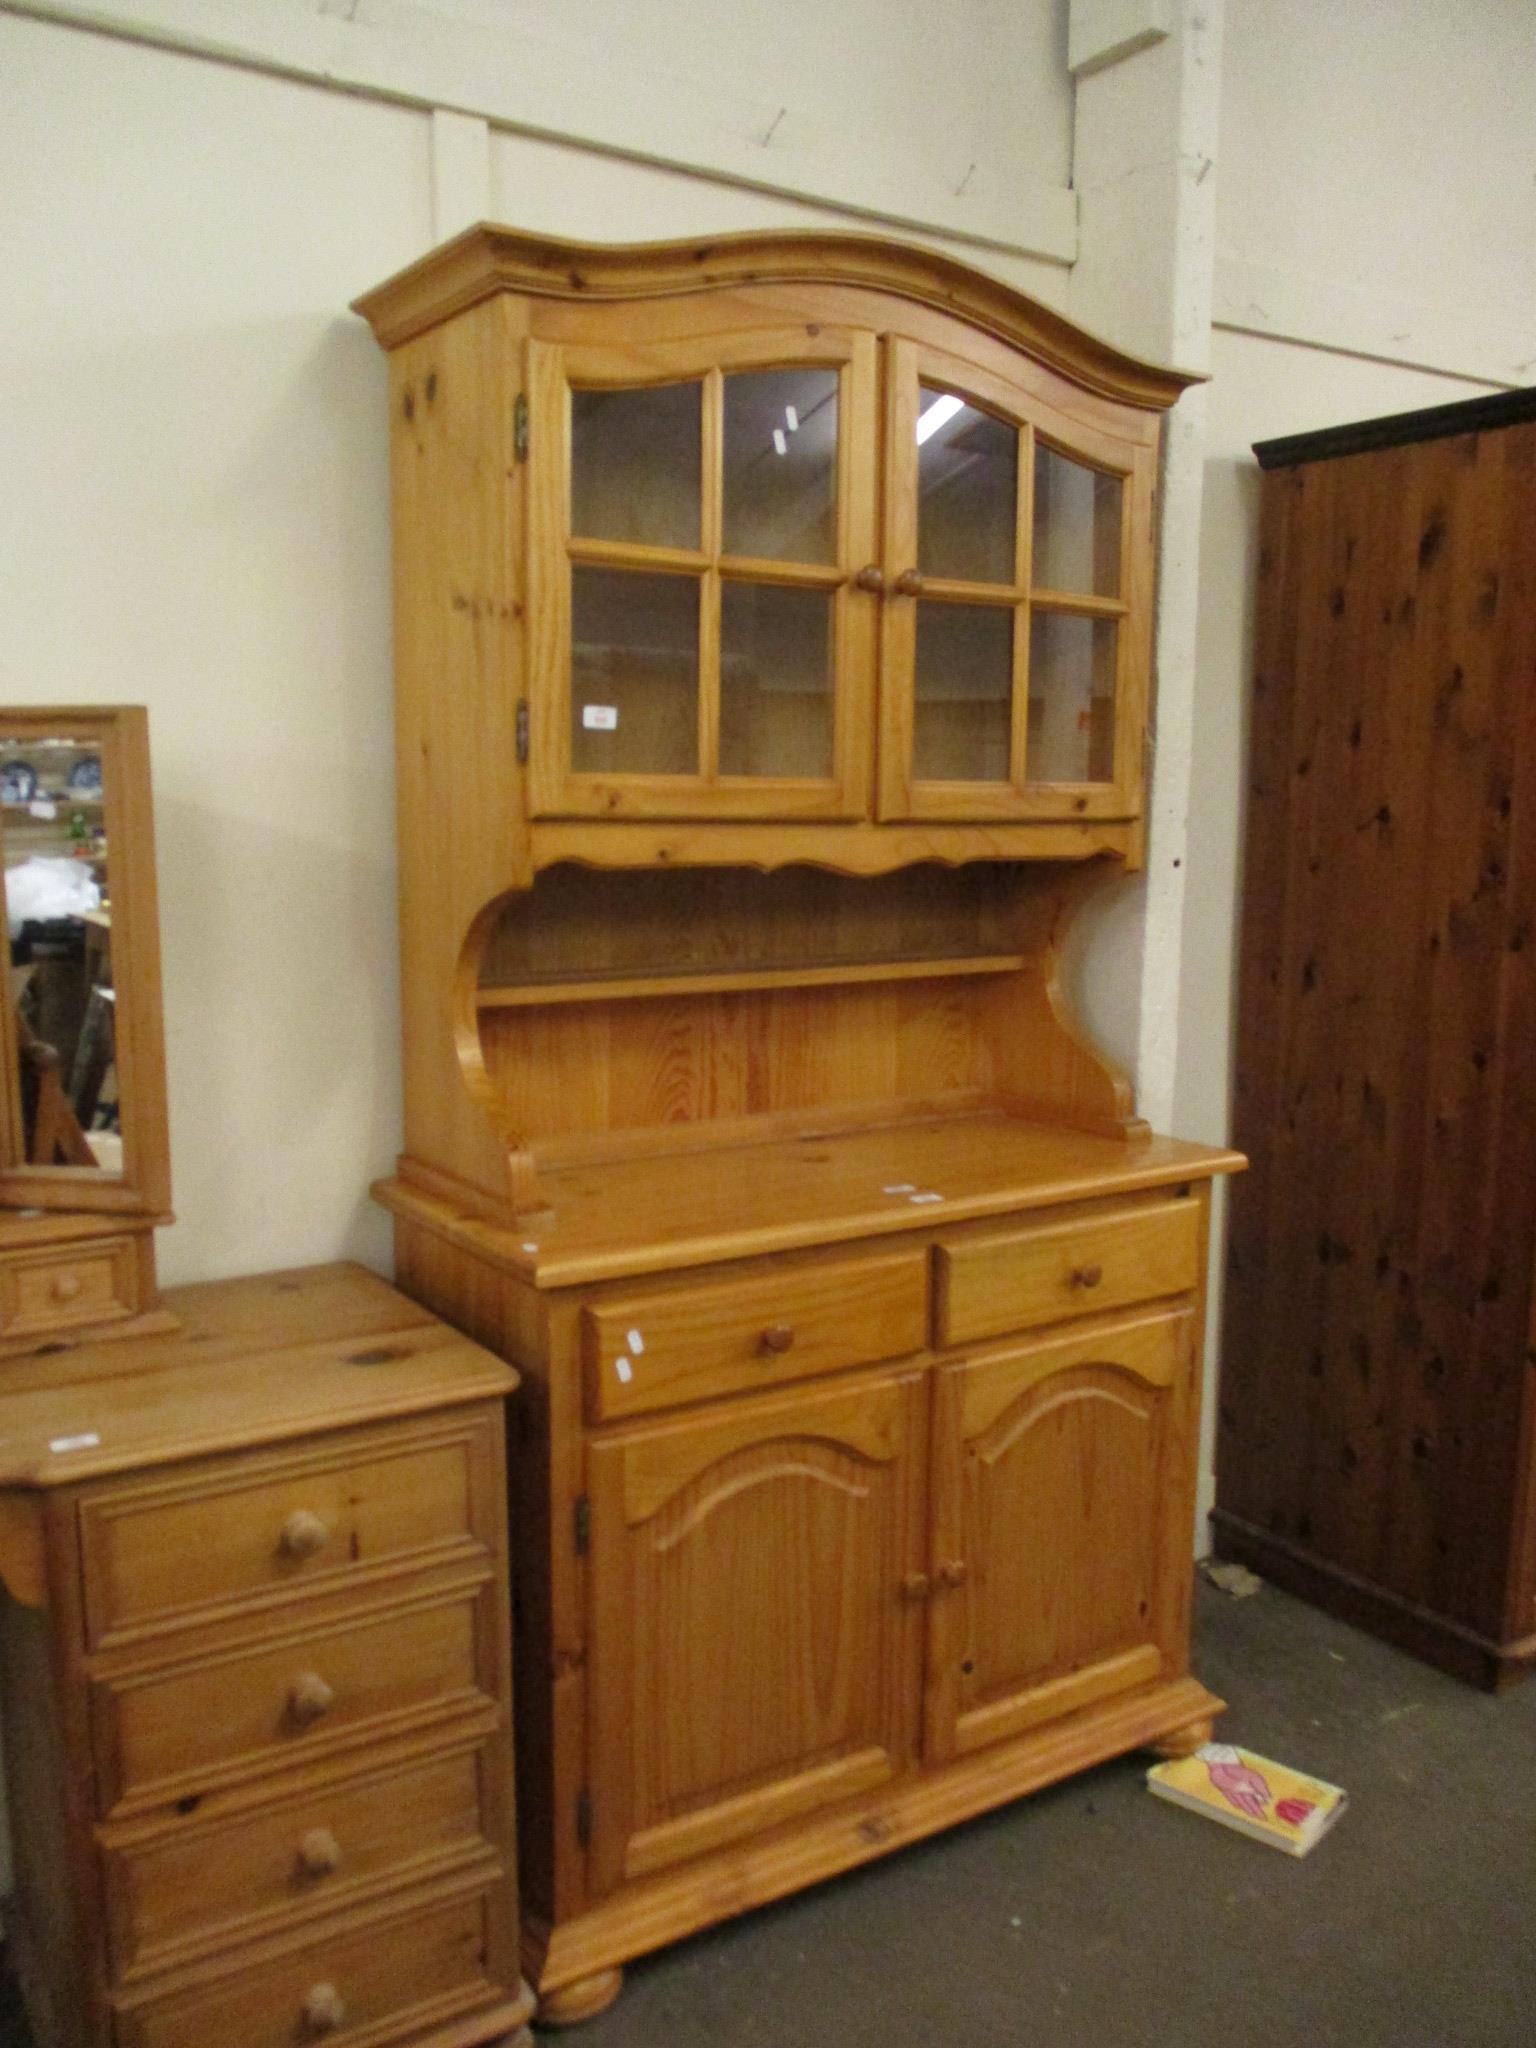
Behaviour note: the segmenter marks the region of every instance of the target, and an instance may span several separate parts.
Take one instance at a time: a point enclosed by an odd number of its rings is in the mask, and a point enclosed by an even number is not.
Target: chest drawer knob
[[[931,1590],[930,1580],[927,1574],[919,1572],[906,1574],[901,1583],[901,1591],[904,1598],[915,1601],[927,1598]]]
[[[283,1555],[293,1559],[303,1559],[314,1555],[328,1542],[331,1532],[329,1527],[318,1515],[306,1510],[297,1510],[288,1516],[281,1527],[280,1548]]]
[[[1103,1267],[1099,1264],[1091,1264],[1074,1268],[1071,1275],[1071,1282],[1074,1287],[1087,1290],[1099,1286],[1103,1279]]]
[[[53,1299],[61,1303],[66,1303],[76,1298],[81,1290],[81,1281],[78,1273],[65,1269],[56,1274],[51,1283],[51,1292]]]
[[[334,1689],[316,1672],[303,1672],[294,1679],[289,1692],[289,1711],[294,1721],[302,1726],[310,1725],[323,1717],[335,1701]]]
[[[342,1859],[342,1851],[336,1836],[330,1829],[316,1828],[306,1832],[300,1841],[298,1854],[300,1866],[306,1875],[317,1878],[332,1874],[339,1866]]]
[[[795,1330],[787,1324],[777,1323],[764,1328],[759,1341],[759,1351],[766,1355],[782,1355],[791,1349],[795,1340]]]
[[[967,1566],[964,1560],[949,1560],[939,1566],[939,1576],[943,1584],[952,1588],[958,1587],[965,1583],[967,1575]]]
[[[305,1998],[303,2009],[304,2026],[311,2037],[331,2033],[343,2023],[346,2015],[345,2005],[335,1985],[323,1982],[313,1986]]]

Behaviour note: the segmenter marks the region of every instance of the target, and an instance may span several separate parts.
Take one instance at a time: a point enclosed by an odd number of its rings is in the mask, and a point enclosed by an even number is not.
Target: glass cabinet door
[[[1140,712],[1148,655],[1146,621],[1132,619],[1127,568],[1139,555],[1150,516],[1150,452],[1077,423],[1057,422],[1021,392],[977,366],[896,339],[889,344],[884,562],[887,585],[881,672],[881,816],[965,820],[1129,815],[1140,776]]]
[[[533,809],[537,815],[800,817],[857,815],[869,808],[877,594],[871,589],[877,452],[875,339],[866,333],[803,327],[688,343],[530,344],[529,551],[532,665],[529,683]]]

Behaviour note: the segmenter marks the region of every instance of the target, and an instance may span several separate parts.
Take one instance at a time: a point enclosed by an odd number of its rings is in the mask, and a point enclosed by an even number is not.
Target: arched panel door
[[[1120,1692],[1181,1674],[1191,1566],[1195,1347],[1193,1310],[1160,1311],[1119,1318],[943,1370],[938,1376],[934,1429],[934,1582],[926,1708],[926,1750],[931,1759],[961,1755]]]
[[[590,1757],[592,1895],[881,1784],[914,1757],[921,1651],[920,1610],[904,1582],[921,1569],[917,1416],[922,1382],[910,1376],[760,1401],[593,1443],[588,1454],[591,1510]]]

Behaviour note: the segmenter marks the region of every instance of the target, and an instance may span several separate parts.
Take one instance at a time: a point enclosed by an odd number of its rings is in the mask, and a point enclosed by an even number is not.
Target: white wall
[[[1212,380],[1208,393],[1193,774],[1174,1123],[1182,1135],[1220,1143],[1229,1138],[1236,915],[1239,892],[1259,480],[1253,441],[1478,395],[1500,383],[1536,381],[1536,19],[1527,0],[1481,0],[1451,11],[1426,0],[1385,8],[1326,10],[1326,38],[1310,0],[1227,0],[1223,66]],[[1220,1230],[1217,1234],[1200,1528],[1214,1492],[1210,1468],[1220,1325]]]
[[[9,418],[0,509],[0,698],[22,702],[145,701],[151,717],[177,1225],[160,1239],[167,1279],[203,1278],[350,1252],[384,1261],[388,1238],[366,1208],[367,1177],[390,1163],[398,1122],[389,676],[389,562],[383,366],[368,331],[341,310],[359,285],[409,259],[428,239],[426,122],[419,114],[0,15],[6,118],[0,125],[0,267],[7,312],[0,337]]]
[[[1227,0],[1217,224],[1216,317],[1219,324],[1513,385],[1536,379],[1536,117],[1536,11],[1529,0],[1393,0],[1391,5],[1320,6],[1317,0]]]

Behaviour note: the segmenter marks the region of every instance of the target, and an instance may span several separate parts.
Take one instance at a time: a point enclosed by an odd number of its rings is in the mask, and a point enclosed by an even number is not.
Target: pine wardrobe
[[[632,1956],[1136,1746],[1191,1747],[1220,1707],[1189,1670],[1190,1567],[1209,1182],[1241,1159],[1149,1133],[1125,1080],[1078,1029],[1059,981],[1060,936],[1082,896],[1141,866],[1160,418],[1186,380],[1131,360],[979,272],[875,237],[792,234],[600,249],[479,227],[358,301],[390,357],[406,1152],[379,1195],[395,1216],[398,1284],[520,1368],[513,1448],[517,1725],[525,1965],[551,2021],[599,2011]]]
[[[1255,1170],[1234,1192],[1225,1330],[1216,1527],[1221,1548],[1283,1584],[1478,1683],[1500,1686],[1536,1662],[1536,1061],[1536,393],[1522,391],[1260,444],[1263,502],[1234,1129]]]

